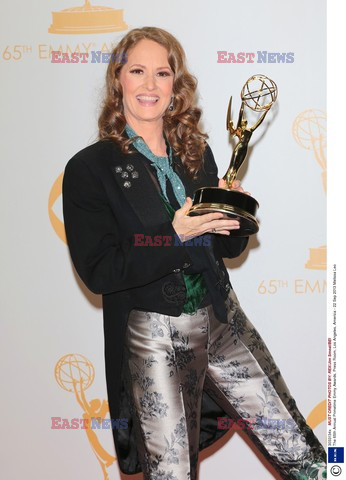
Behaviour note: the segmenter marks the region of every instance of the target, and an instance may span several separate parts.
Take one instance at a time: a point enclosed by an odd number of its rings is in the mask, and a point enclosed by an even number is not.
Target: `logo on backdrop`
[[[309,109],[299,114],[296,118],[293,124],[292,129],[293,136],[296,141],[302,148],[313,151],[315,159],[321,168],[322,183],[324,192],[326,193],[327,185],[326,175],[327,175],[325,150],[326,148],[326,115],[323,111],[315,109]],[[305,265],[305,268],[309,269],[326,270],[326,244],[319,247],[310,248],[310,256]]]
[[[114,462],[116,457],[109,454],[102,446],[95,432],[91,427],[93,419],[100,418],[100,423],[109,412],[108,401],[97,398],[88,401],[86,397],[85,392],[93,383],[95,376],[94,368],[91,362],[84,356],[80,354],[67,354],[58,361],[55,367],[55,378],[60,387],[66,391],[74,394],[76,400],[83,410],[83,416],[86,426],[85,431],[91,446],[101,467],[105,479],[108,479],[107,467],[111,466]]]
[[[326,194],[327,187],[327,168],[325,151],[326,149],[326,113],[317,109],[309,109],[300,113],[295,119],[292,126],[292,135],[299,146],[307,150],[311,150],[316,161],[322,170],[321,175],[323,189]],[[275,295],[289,289],[296,295],[325,295],[327,283],[325,278],[321,279],[312,278],[312,279],[297,278],[290,280],[286,277],[277,278],[264,279],[259,283],[257,291],[262,295]],[[318,247],[313,247],[309,249],[309,255],[304,265],[306,269],[315,270],[326,270],[326,244]]]
[[[69,8],[56,12],[52,12],[52,23],[48,30],[49,33],[58,34],[88,34],[105,33],[121,31],[128,29],[128,25],[123,21],[123,9],[114,9],[110,7],[102,6],[92,6],[89,0],[85,0],[83,6]]]
[[[85,55],[91,58],[92,52],[97,60],[90,62],[96,64],[100,63],[98,56],[108,54],[113,51],[115,39],[113,34],[112,39],[105,41],[103,35],[99,36],[100,42],[94,42],[95,37],[79,37],[83,35],[102,33],[120,32],[128,29],[128,25],[123,21],[123,9],[114,9],[110,7],[102,6],[95,6],[91,5],[90,1],[86,0],[83,6],[69,8],[56,12],[52,12],[52,23],[48,29],[46,25],[44,27],[45,31],[51,34],[65,35],[76,34],[76,41],[69,41],[69,43],[64,43],[57,37],[52,37],[58,40],[59,44],[53,45],[45,38],[35,43],[26,43],[16,42],[10,43],[0,48],[0,59],[8,63],[29,60],[36,57],[40,60],[51,60],[52,55],[52,51],[59,51],[63,54],[83,56],[80,63],[88,63],[83,60]],[[102,63],[106,63],[106,59],[102,58]]]
[[[65,230],[63,221],[60,219],[54,211],[53,208],[58,199],[62,200],[61,199],[62,189],[62,185],[63,177],[64,173],[61,173],[55,181],[52,187],[49,195],[48,204],[48,212],[50,221],[52,226],[56,233],[63,242],[67,243]]]
[[[314,408],[307,417],[306,420],[307,423],[310,427],[313,430],[324,421],[326,421],[327,417],[327,401],[323,400],[314,407]]]
[[[238,63],[283,63],[287,64],[294,63],[294,52],[272,52],[268,51],[246,52],[230,52],[218,50],[217,53],[217,63],[227,63],[231,64]]]

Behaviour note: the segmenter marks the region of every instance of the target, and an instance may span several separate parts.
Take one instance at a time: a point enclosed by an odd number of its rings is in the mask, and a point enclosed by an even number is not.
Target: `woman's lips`
[[[152,106],[156,104],[160,97],[154,96],[139,95],[136,97],[140,104],[144,106]]]

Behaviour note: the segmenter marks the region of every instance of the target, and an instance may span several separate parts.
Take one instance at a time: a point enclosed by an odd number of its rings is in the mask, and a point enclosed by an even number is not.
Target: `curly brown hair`
[[[197,86],[197,79],[187,71],[185,53],[181,45],[173,35],[162,29],[155,27],[132,28],[115,47],[110,55],[112,59],[126,58],[128,53],[140,40],[145,39],[153,40],[163,46],[168,51],[168,62],[174,74],[173,89],[174,103],[173,110],[167,109],[163,118],[163,129],[175,155],[180,157],[188,174],[192,176],[200,169],[206,144],[206,139],[210,137],[201,131],[198,126],[202,112],[200,108],[194,105]],[[124,153],[130,153],[129,147],[135,138],[129,139],[123,135],[126,124],[122,100],[122,89],[119,79],[120,70],[124,64],[120,61],[110,61],[106,72],[106,92],[98,122],[99,130],[99,140],[108,139],[116,142]]]

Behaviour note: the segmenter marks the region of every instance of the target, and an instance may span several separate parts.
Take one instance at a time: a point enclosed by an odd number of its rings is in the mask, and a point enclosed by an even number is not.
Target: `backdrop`
[[[259,202],[260,230],[241,257],[227,264],[233,285],[244,309],[267,343],[299,407],[320,440],[325,446],[325,382],[326,232],[325,83],[326,61],[325,2],[321,0],[262,1],[248,0],[246,6],[232,0],[206,1],[103,0],[99,1],[30,1],[6,0],[2,4],[0,57],[1,79],[1,141],[3,226],[2,307],[2,425],[4,436],[2,468],[8,479],[60,478],[122,479],[118,469],[110,430],[91,431],[83,428],[69,428],[73,418],[109,417],[104,369],[101,297],[89,293],[73,270],[65,240],[61,196],[62,174],[66,163],[76,152],[97,140],[97,123],[107,63],[97,62],[97,52],[108,52],[129,29],[149,25],[167,29],[179,39],[186,51],[189,69],[198,79],[199,106],[203,109],[203,124],[222,176],[227,169],[232,151],[225,121],[229,97],[233,94],[233,118],[239,113],[241,87],[252,74],[265,74],[278,84],[278,100],[264,123],[252,136],[250,154],[240,174],[243,185]],[[237,433],[228,432],[218,445],[201,454],[200,479],[205,480],[216,474],[219,479],[234,478],[264,480],[277,478],[247,442]],[[88,378],[87,388],[82,392],[72,390],[72,378]],[[82,53],[77,62],[68,62],[73,52]],[[59,51],[68,55],[58,55],[53,64],[51,51]]]

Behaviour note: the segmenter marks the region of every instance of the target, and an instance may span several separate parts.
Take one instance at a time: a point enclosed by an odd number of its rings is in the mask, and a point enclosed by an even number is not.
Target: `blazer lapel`
[[[114,178],[126,197],[128,201],[140,220],[146,226],[153,226],[156,224],[171,221],[153,179],[151,177],[149,172],[144,164],[145,161],[149,161],[140,153],[135,153],[128,155],[116,155],[110,167]]]
[[[159,192],[158,188],[147,167],[146,163],[150,161],[133,147],[131,146],[133,153],[129,154],[123,154],[118,151],[114,155],[110,166],[113,176],[133,209],[144,226],[153,226],[159,223],[163,223],[171,220],[165,207]],[[199,175],[197,181],[193,182],[184,174],[184,168],[181,161],[178,157],[174,157],[175,169],[182,181],[185,187],[186,195],[192,198],[195,190],[203,186],[214,186],[217,180],[213,180],[202,171]]]

